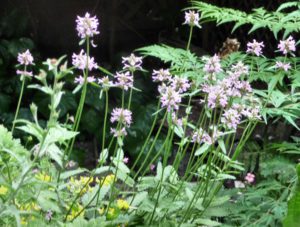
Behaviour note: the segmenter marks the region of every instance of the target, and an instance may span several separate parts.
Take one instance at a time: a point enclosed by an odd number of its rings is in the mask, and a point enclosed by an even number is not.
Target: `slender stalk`
[[[156,209],[158,205],[159,200],[162,189],[163,178],[164,174],[165,167],[167,163],[167,160],[171,149],[173,134],[174,136],[174,130],[172,130],[172,128],[173,126],[171,120],[169,122],[169,127],[167,137],[166,139],[167,143],[167,149],[165,153],[164,154],[163,164],[161,177],[158,186],[159,189],[155,204],[154,208],[153,209],[152,213],[150,217],[149,225],[151,225],[153,220]],[[172,135],[170,136],[171,133]],[[172,131],[172,133],[170,132]]]
[[[190,26],[189,38],[188,41],[186,50],[189,50],[190,48],[191,41],[192,37],[193,29],[194,26]]]
[[[18,117],[20,107],[24,91],[24,89],[26,81],[26,76],[22,75],[23,79],[22,77],[23,80],[22,81],[21,89],[18,101],[17,108],[15,114],[14,120],[13,121],[13,125],[11,131],[12,135],[13,135],[15,127],[15,124]],[[26,71],[26,65],[24,68],[24,71]]]
[[[80,102],[76,113],[75,120],[72,131],[76,131],[78,130],[81,119],[82,114],[86,96],[87,88],[87,83],[88,85],[87,79],[89,71],[88,67],[89,63],[88,61],[89,59],[90,48],[89,43],[89,37],[87,37],[86,44],[87,60],[86,64],[86,68],[84,72],[84,82],[83,89],[81,95]],[[71,141],[71,146],[70,144],[69,150],[67,145],[66,151],[67,149],[68,151],[67,154],[67,158],[68,160],[70,156],[76,139],[76,137],[73,137]]]
[[[166,119],[167,115],[168,112],[166,111],[162,121],[155,137],[153,142],[152,143],[151,147],[150,147],[148,152],[144,160],[144,161],[141,166],[136,173],[134,177],[135,180],[136,178],[140,172],[144,167],[147,162],[149,157],[151,154],[156,142],[161,131],[163,125]]]
[[[106,129],[107,118],[108,112],[108,92],[106,89],[105,94],[105,107],[104,122],[103,126],[102,141],[102,153],[105,147],[105,143]]]
[[[131,168],[131,171],[133,171],[133,170],[142,156],[143,153],[149,141],[149,139],[150,139],[156,124],[158,116],[158,114],[155,114],[155,117],[152,123],[152,125],[147,137],[144,143],[140,152],[139,153],[139,154]],[[160,104],[160,103],[159,101],[157,107],[156,112],[157,112],[159,108]]]

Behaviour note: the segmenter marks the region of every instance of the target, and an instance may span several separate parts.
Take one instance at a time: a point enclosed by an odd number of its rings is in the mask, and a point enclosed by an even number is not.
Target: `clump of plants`
[[[224,190],[223,181],[229,179],[235,180],[237,175],[245,171],[242,163],[237,160],[257,124],[272,118],[283,119],[297,127],[296,122],[298,107],[297,83],[291,88],[282,82],[285,77],[296,80],[293,73],[297,71],[297,58],[290,58],[296,50],[296,43],[292,36],[281,40],[277,47],[281,56],[275,59],[268,59],[263,56],[264,43],[254,40],[248,43],[246,53],[234,53],[222,60],[218,55],[199,57],[189,51],[194,29],[201,28],[199,14],[195,11],[186,11],[184,24],[191,28],[186,50],[157,45],[143,48],[138,51],[145,55],[158,57],[169,65],[167,68],[153,69],[152,78],[157,85],[157,109],[152,114],[152,125],[137,156],[130,159],[124,155],[128,152],[125,148],[126,138],[134,135],[132,128],[135,123],[135,116],[132,112],[132,99],[143,91],[136,87],[135,78],[138,71],[149,74],[143,67],[143,57],[139,57],[134,54],[122,58],[123,69],[119,72],[111,73],[96,63],[90,52],[97,47],[93,41],[94,36],[100,35],[98,18],[87,13],[83,17],[77,16],[76,27],[82,49],[72,55],[72,66],[68,66],[65,56],[58,59],[47,59],[44,63],[48,69],[34,72],[29,69],[34,63],[34,58],[28,50],[18,55],[18,73],[22,82],[22,88],[11,132],[0,126],[0,165],[1,169],[0,182],[0,225],[31,226],[35,225],[72,226],[218,226],[226,215],[220,208],[230,201],[231,197],[220,193]],[[103,118],[102,137],[100,141],[99,156],[96,168],[89,170],[78,166],[70,159],[78,136],[88,90],[95,86],[99,92],[99,99],[103,99],[105,103],[104,112],[98,118]],[[25,88],[38,90],[50,98],[49,115],[46,123],[40,124],[38,106],[32,103],[30,107],[33,121],[19,119],[19,110]],[[63,96],[66,77],[73,77],[76,86],[73,93],[80,92],[80,100],[75,116],[70,116],[63,122],[59,120],[60,112],[59,105]],[[15,130],[20,130],[32,136],[33,140],[31,144],[21,144],[20,140],[13,138]],[[110,103],[109,95],[112,89],[119,89],[121,103],[115,107]],[[267,89],[256,89],[251,86],[251,82],[263,78]],[[255,176],[248,172],[247,181],[252,183]],[[163,138],[163,144],[158,143],[158,138]],[[184,172],[178,173],[183,168]]]

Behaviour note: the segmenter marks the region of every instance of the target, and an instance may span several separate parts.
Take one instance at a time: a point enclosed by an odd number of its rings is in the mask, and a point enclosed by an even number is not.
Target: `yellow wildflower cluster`
[[[72,209],[68,215],[67,218],[68,221],[72,221],[75,217],[79,215],[79,217],[83,217],[85,213],[84,209],[83,211],[83,206],[82,206],[79,204],[78,204],[74,206],[73,205]],[[80,212],[81,212],[80,215],[79,212]]]
[[[41,209],[41,207],[34,202],[30,202],[25,204],[20,205],[17,203],[18,208],[19,206],[20,211],[40,211]],[[28,223],[29,222],[34,220],[36,218],[33,216],[29,216],[25,217],[21,217],[21,224],[23,225],[27,225]]]
[[[37,203],[33,202],[30,202],[25,204],[19,205],[18,206],[21,211],[40,211],[41,209],[41,208]]]
[[[103,207],[99,209],[98,210],[99,214],[102,215],[103,215],[105,211],[104,207]]]
[[[128,210],[129,208],[129,204],[126,200],[120,199],[118,199],[117,202],[117,207],[121,210]]]
[[[37,174],[36,173],[35,178],[41,181],[47,182],[51,182],[51,178],[52,180],[51,176],[50,176],[45,173],[41,172]]]
[[[8,191],[8,188],[2,185],[1,187],[0,185],[0,195],[6,195]]]
[[[111,185],[114,181],[115,179],[115,175],[111,174],[109,176],[108,174],[105,178],[104,176],[104,179],[100,180],[97,178],[96,177],[96,182],[101,185],[107,186]]]
[[[118,213],[117,215],[115,208],[108,208],[107,216],[106,216],[108,220],[111,220],[117,217]]]
[[[81,176],[79,179],[74,179],[72,176],[67,187],[70,192],[82,195],[88,191],[92,189],[91,188],[89,184],[93,182],[93,178]]]

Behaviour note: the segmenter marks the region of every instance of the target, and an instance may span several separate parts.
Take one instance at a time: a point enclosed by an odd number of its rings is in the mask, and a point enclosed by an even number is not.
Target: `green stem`
[[[12,136],[14,131],[15,125],[15,123],[18,117],[20,107],[24,91],[25,84],[26,80],[26,76],[21,75],[23,76],[22,86],[21,87],[21,91],[19,97],[16,111],[13,123],[12,130],[11,129]],[[26,67],[25,65],[24,71],[26,71]]]
[[[154,120],[153,120],[151,128],[145,141],[140,152],[139,153],[139,154],[131,168],[131,173],[135,167],[142,156],[143,153],[149,141],[149,139],[150,139],[156,124],[158,116],[158,113],[156,113],[155,116]],[[157,107],[156,111],[158,111],[160,104],[160,103],[159,101]]]
[[[102,153],[105,147],[105,143],[106,127],[107,120],[108,110],[108,92],[106,89],[105,94],[105,107],[104,122],[103,128],[102,139]]]
[[[190,28],[189,37],[186,50],[189,50],[190,48],[191,40],[192,38],[193,28],[195,26],[191,26]]]
[[[75,132],[78,130],[81,119],[82,114],[86,96],[87,88],[87,83],[88,85],[87,79],[89,72],[88,66],[89,64],[88,60],[89,60],[90,47],[89,44],[89,37],[87,37],[86,44],[87,53],[87,57],[86,68],[84,74],[84,79],[83,92],[82,90],[79,106],[76,113],[75,120],[72,131],[76,131]],[[71,154],[76,138],[77,137],[73,137],[71,141],[71,145],[69,149],[68,148],[65,150],[68,150],[67,155],[67,160],[68,160]]]
[[[155,137],[153,142],[152,143],[151,147],[150,147],[144,160],[144,161],[141,166],[136,173],[134,177],[135,180],[136,178],[140,172],[144,167],[145,163],[146,164],[149,157],[150,156],[155,145],[162,128],[164,123],[167,116],[167,113],[169,112],[166,111],[162,121]]]

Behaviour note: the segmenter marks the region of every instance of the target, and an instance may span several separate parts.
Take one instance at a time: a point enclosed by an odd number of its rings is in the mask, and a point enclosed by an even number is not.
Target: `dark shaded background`
[[[130,52],[136,48],[159,42],[166,42],[178,46],[183,46],[187,35],[186,26],[181,26],[184,19],[184,14],[181,10],[190,5],[188,0],[72,0],[1,0],[1,6],[0,17],[8,14],[17,9],[19,15],[28,21],[28,29],[27,33],[28,37],[32,38],[43,58],[58,56],[78,50],[78,38],[75,29],[75,23],[76,15],[82,15],[86,12],[96,15],[100,20],[100,35],[95,41],[100,45],[92,53],[101,61],[108,62],[113,65],[123,52]],[[218,50],[222,46],[222,42],[228,37],[237,37],[242,43],[243,48],[245,45],[245,33],[249,29],[246,27],[237,30],[234,34],[230,34],[232,26],[230,24],[216,28],[214,22],[203,26],[202,30],[197,32],[194,37],[193,43],[197,48],[201,48],[205,52],[212,53]],[[280,0],[253,0],[249,1],[241,0],[215,0],[213,1],[206,1],[220,6],[229,7],[242,10],[249,12],[252,8],[263,7],[269,10],[273,10],[277,8],[279,4],[285,2]],[[273,36],[266,31],[247,36],[247,41],[253,37],[273,43]],[[2,37],[7,34],[1,34]]]

